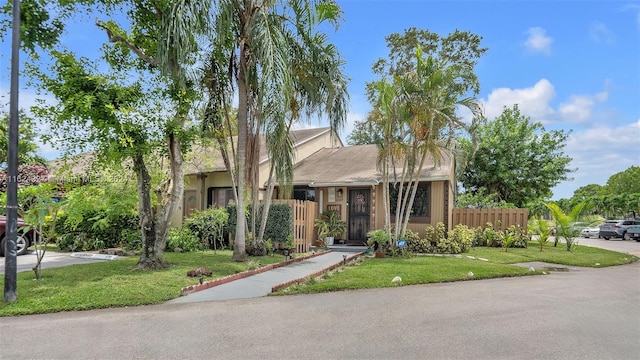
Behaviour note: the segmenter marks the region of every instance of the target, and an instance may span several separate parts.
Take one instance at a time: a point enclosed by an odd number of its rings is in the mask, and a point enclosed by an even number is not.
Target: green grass
[[[539,243],[534,241],[529,243],[527,249],[515,248],[509,249],[507,253],[498,248],[473,248],[467,255],[489,259],[493,262],[504,264],[508,264],[538,261],[571,266],[590,267],[602,267],[620,265],[634,262],[639,259],[632,255],[598,248],[578,245],[569,253],[566,249],[566,245],[562,243],[555,247],[550,243],[546,244],[543,251],[540,252]]]
[[[128,258],[118,260],[75,265],[61,268],[42,269],[42,279],[36,281],[33,271],[17,273],[17,301],[13,303],[0,302],[0,316],[22,315],[77,310],[131,306],[161,303],[180,296],[181,287],[196,284],[198,279],[185,276],[187,271],[199,267],[207,267],[213,271],[213,275],[207,281],[247,270],[247,264],[231,261],[232,251],[218,251],[216,255],[211,251],[187,253],[165,253],[165,259],[171,263],[170,267],[161,271],[146,271],[132,270],[139,258]],[[284,261],[283,255],[248,258],[263,265]],[[0,286],[4,287],[4,276],[1,277]]]
[[[542,268],[531,273],[528,268],[512,265],[518,263],[537,261],[574,266],[604,267],[631,263],[639,259],[635,256],[592,247],[578,246],[571,252],[566,251],[566,247],[547,246],[541,253],[537,242],[531,242],[528,249],[510,249],[506,252],[499,248],[475,248],[459,257],[451,257],[419,256],[406,259],[400,258],[386,258],[382,259],[366,258],[358,265],[345,267],[344,271],[332,272],[330,276],[324,276],[302,285],[296,285],[278,292],[277,295],[286,294],[313,293],[354,289],[389,287],[398,286],[390,281],[396,276],[402,277],[402,285],[423,284],[467,280],[542,274]],[[489,260],[471,259],[466,256]],[[469,271],[473,273],[473,277],[468,276]]]

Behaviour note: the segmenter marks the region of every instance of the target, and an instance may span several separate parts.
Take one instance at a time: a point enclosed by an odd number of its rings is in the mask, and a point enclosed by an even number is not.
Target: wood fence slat
[[[484,228],[489,222],[493,224],[494,229],[503,231],[513,225],[522,229],[527,229],[528,213],[528,209],[470,209],[454,208],[452,216],[453,220],[453,226],[460,224],[464,224],[471,228],[482,227]]]

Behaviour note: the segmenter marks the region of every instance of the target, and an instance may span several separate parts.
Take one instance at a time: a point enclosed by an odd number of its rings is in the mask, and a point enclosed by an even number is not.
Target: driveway
[[[77,264],[89,263],[99,261],[106,261],[104,260],[91,259],[72,257],[70,253],[63,253],[47,251],[41,264],[43,269],[49,268],[60,267]],[[37,262],[37,257],[35,251],[29,251],[28,253],[17,257],[17,272],[31,271]],[[0,274],[5,274],[5,258],[0,256]]]
[[[578,245],[582,245],[587,246],[596,247],[619,252],[632,254],[640,257],[640,242],[635,241],[631,240],[613,239],[607,240],[600,238],[586,238],[578,237],[574,239]],[[546,246],[553,246],[554,237],[550,237],[548,242]]]

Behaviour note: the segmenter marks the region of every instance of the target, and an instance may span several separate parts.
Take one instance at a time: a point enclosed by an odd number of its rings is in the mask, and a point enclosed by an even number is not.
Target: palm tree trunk
[[[237,147],[238,153],[238,178],[236,212],[236,230],[233,257],[233,261],[242,262],[246,260],[245,235],[246,224],[245,207],[245,193],[246,183],[245,168],[247,157],[248,123],[248,90],[246,74],[248,63],[247,45],[243,39],[240,43],[240,50],[238,80],[237,79],[239,93],[238,112],[238,143]]]

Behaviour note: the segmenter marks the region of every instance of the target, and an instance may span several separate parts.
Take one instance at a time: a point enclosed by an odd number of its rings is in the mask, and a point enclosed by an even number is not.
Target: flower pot
[[[326,237],[325,240],[325,242],[327,246],[331,246],[334,245],[334,237]]]
[[[324,247],[325,245],[324,241],[320,240],[316,240],[315,242],[315,246],[318,247]]]
[[[375,258],[385,258],[385,252],[381,251],[376,251],[375,254]]]

